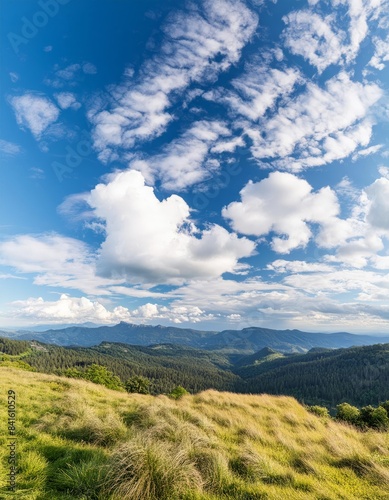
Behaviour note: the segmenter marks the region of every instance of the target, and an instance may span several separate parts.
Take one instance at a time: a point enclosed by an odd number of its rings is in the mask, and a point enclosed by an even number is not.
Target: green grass
[[[292,398],[263,395],[241,395],[208,391],[195,395],[185,395],[177,400],[166,397],[121,393],[84,381],[2,367],[0,373],[0,498],[24,500],[94,500],[241,500],[366,499],[370,500],[389,499],[389,434],[370,430],[363,433],[357,429],[311,413]],[[7,491],[6,473],[8,469],[6,403],[8,389],[16,390],[17,397],[17,435],[18,457],[17,494]]]

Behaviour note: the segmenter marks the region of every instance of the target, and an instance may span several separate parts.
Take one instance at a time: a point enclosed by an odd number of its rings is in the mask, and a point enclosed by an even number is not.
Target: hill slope
[[[324,404],[328,406],[334,406],[344,401],[361,406],[371,404],[376,404],[389,398],[389,344],[378,344],[378,345],[339,349],[327,352],[313,350],[313,352],[301,355],[284,355],[274,359],[274,355],[266,357],[263,362],[244,366],[244,357],[241,366],[236,366],[234,372],[245,380],[247,392],[258,393],[265,392],[273,394],[286,394],[291,395],[310,404]]]
[[[88,382],[6,368],[0,368],[0,386],[16,392],[17,412],[16,424],[18,453],[17,500],[123,499],[128,500],[229,500],[329,499],[387,499],[389,483],[389,434],[370,431],[364,433],[309,413],[291,397],[239,395],[209,391],[175,401],[164,397],[132,395],[112,391]],[[6,402],[3,394],[0,413],[0,498],[15,498],[15,494],[8,492],[6,477],[8,466]]]

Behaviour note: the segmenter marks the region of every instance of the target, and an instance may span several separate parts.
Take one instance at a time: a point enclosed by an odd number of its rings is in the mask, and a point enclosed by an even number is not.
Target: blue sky
[[[103,324],[127,322],[187,326],[203,329],[243,328],[251,325],[275,328],[296,328],[315,331],[389,332],[389,77],[389,2],[385,0],[314,0],[287,2],[252,0],[157,1],[59,0],[21,1],[3,0],[1,26],[1,74],[0,326],[6,328],[31,325],[93,322]]]

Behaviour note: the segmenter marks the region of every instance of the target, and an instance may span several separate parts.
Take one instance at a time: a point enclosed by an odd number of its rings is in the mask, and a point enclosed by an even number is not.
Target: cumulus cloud
[[[46,97],[30,93],[28,93],[23,95],[10,98],[10,102],[14,110],[17,122],[22,127],[27,127],[38,140],[41,137],[44,131],[53,123],[57,120],[60,112],[58,108]]]
[[[42,297],[16,301],[12,302],[11,306],[17,310],[18,317],[26,318],[32,320],[36,323],[42,322],[47,323],[58,323],[67,322],[82,323],[86,322],[113,323],[129,320],[130,316],[129,310],[121,306],[116,307],[111,311],[107,310],[100,302],[91,300],[85,297],[71,297],[63,293],[58,301],[45,301]]]
[[[55,97],[59,105],[62,109],[66,109],[70,108],[75,110],[79,109],[81,105],[77,100],[74,94],[69,92],[61,92],[55,94]]]
[[[142,173],[135,171],[127,171],[112,174],[106,184],[98,184],[86,198],[97,218],[104,222],[107,235],[100,249],[98,264],[100,272],[104,276],[124,277],[131,282],[147,281],[156,283],[173,282],[180,282],[196,277],[218,276],[226,272],[234,272],[238,267],[238,260],[253,253],[254,243],[245,238],[240,238],[218,225],[212,225],[202,231],[198,230],[191,221],[189,207],[181,197],[174,195],[161,201],[156,197],[152,188],[145,185]]]
[[[369,109],[382,97],[382,91],[376,84],[353,82],[347,74],[343,72],[327,81],[324,89],[312,82],[308,83],[305,91],[296,98],[278,109],[278,112],[262,123],[260,128],[249,127],[246,131],[253,141],[252,152],[255,157],[259,159],[267,158],[272,159],[275,166],[297,171],[303,168],[323,165],[348,156],[361,146],[366,147],[370,142],[372,130],[372,121],[367,116]]]
[[[274,172],[265,179],[257,183],[250,182],[240,191],[241,201],[232,203],[223,209],[222,216],[231,221],[232,228],[240,233],[248,235],[262,236],[274,232],[280,236],[272,236],[271,245],[274,251],[281,253],[288,253],[292,250],[299,247],[305,247],[312,236],[311,230],[308,223],[317,223],[322,224],[331,222],[339,213],[339,207],[336,195],[329,187],[324,188],[317,192],[312,192],[312,188],[308,182],[290,173]]]
[[[366,218],[367,220],[373,227],[389,231],[389,178],[382,177],[377,180],[365,190],[369,201],[369,206]]]
[[[117,306],[110,310],[100,302],[86,297],[73,297],[63,293],[58,300],[54,301],[45,300],[41,297],[15,301],[11,303],[11,315],[31,321],[37,324],[42,323],[60,324],[66,322],[78,323],[93,322],[105,324],[116,324],[122,321],[143,323],[158,320],[167,320],[173,323],[196,323],[205,320],[213,320],[212,314],[206,314],[197,306],[161,306],[157,304],[147,303],[132,310],[122,306]]]
[[[219,162],[216,158],[212,158],[211,152],[221,153],[226,150],[230,152],[243,143],[238,139],[222,140],[232,134],[224,124],[216,121],[209,122],[201,121],[195,123],[181,136],[174,140],[164,148],[163,152],[147,159],[130,162],[130,168],[141,171],[143,175],[149,184],[154,184],[156,180],[160,181],[163,188],[167,190],[182,190],[207,178],[220,166]]]
[[[389,239],[389,205],[388,201],[389,189],[389,180],[384,176],[375,181],[369,186],[359,192],[359,196],[353,196],[354,204],[350,216],[345,219],[334,219],[331,224],[324,225],[316,241],[321,246],[326,248],[337,247],[335,255],[326,255],[326,260],[330,262],[341,262],[353,267],[362,268],[369,264],[374,267],[382,268],[385,262],[385,256],[380,255],[380,252],[385,251],[385,241]]]
[[[204,0],[198,5],[193,4],[189,12],[178,11],[171,14],[163,29],[164,36],[159,53],[144,63],[137,77],[125,80],[123,84],[111,90],[113,101],[110,110],[91,110],[89,116],[95,127],[94,134],[95,146],[100,152],[100,158],[107,161],[111,156],[112,150],[118,147],[131,148],[136,141],[148,139],[160,135],[172,119],[168,111],[173,101],[173,95],[181,92],[193,82],[212,81],[220,71],[224,71],[239,60],[241,51],[253,35],[258,22],[257,15],[243,3],[229,0]]]

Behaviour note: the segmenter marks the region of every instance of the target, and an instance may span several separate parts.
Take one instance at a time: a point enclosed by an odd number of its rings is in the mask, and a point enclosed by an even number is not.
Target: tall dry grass
[[[281,499],[372,500],[389,499],[389,434],[371,430],[364,432],[309,412],[292,398],[263,395],[241,395],[208,391],[176,401],[164,396],[155,397],[123,394],[81,380],[64,380],[59,377],[23,372],[23,377],[16,371],[0,368],[0,379],[3,387],[15,387],[18,395],[18,417],[20,452],[19,499],[69,499],[73,498],[107,500],[232,500]],[[2,475],[6,469],[5,447],[0,445],[0,497],[8,498]],[[0,408],[0,431],[4,431],[4,403]],[[0,444],[4,445],[4,438],[0,438]]]

